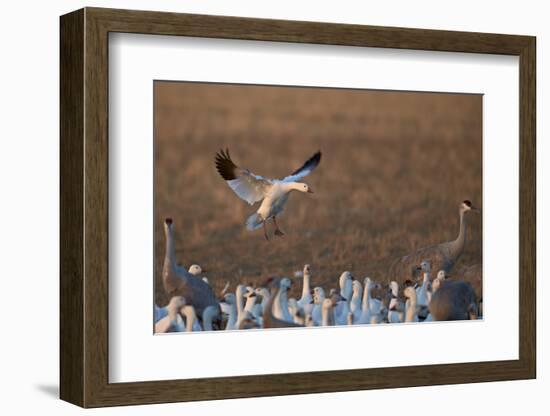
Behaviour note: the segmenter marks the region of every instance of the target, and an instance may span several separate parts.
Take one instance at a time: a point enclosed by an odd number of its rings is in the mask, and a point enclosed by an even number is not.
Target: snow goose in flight
[[[251,205],[257,202],[262,201],[258,210],[246,220],[246,226],[248,230],[254,230],[263,226],[265,239],[269,240],[266,225],[271,218],[275,227],[275,235],[280,236],[284,235],[277,225],[276,216],[282,212],[287,201],[291,191],[297,191],[305,193],[314,193],[308,185],[298,181],[312,172],[317,166],[322,158],[320,150],[310,158],[298,169],[288,176],[280,180],[276,179],[268,179],[253,173],[247,169],[241,168],[234,164],[227,149],[217,153],[215,159],[216,167],[219,173],[233,191],[242,199]]]

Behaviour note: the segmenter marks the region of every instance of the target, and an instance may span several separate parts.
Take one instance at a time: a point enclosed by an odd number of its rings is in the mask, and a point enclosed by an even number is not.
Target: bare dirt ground
[[[482,96],[474,95],[208,84],[155,82],[155,267],[156,301],[160,306],[167,302],[162,288],[161,271],[164,253],[163,218],[174,218],[178,261],[185,266],[196,263],[207,269],[210,282],[217,292],[229,280],[234,288],[238,282],[258,284],[271,275],[291,276],[307,262],[313,266],[313,286],[337,287],[337,278],[343,270],[351,270],[358,279],[368,276],[383,283],[390,260],[422,247],[454,239],[458,232],[458,204],[466,198],[482,208]],[[256,209],[238,198],[218,174],[214,165],[215,152],[228,147],[235,163],[263,176],[279,179],[292,172],[317,150],[324,152],[321,163],[311,175],[304,179],[315,191],[314,195],[293,193],[278,223],[286,236],[265,241],[261,230],[248,232],[243,223]],[[481,216],[469,215],[466,249],[454,270],[482,262]],[[299,280],[292,291],[294,296],[302,290]]]

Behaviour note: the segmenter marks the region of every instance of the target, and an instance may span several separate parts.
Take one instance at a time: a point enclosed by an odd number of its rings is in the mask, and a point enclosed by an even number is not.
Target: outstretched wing
[[[322,153],[318,151],[311,157],[298,169],[290,175],[281,180],[287,182],[295,182],[306,176],[312,172],[317,166],[320,162]]]
[[[221,150],[216,154],[215,163],[218,172],[236,194],[251,205],[258,201],[262,200],[268,192],[272,185],[270,180],[254,174],[247,169],[239,168],[231,159],[228,149]]]

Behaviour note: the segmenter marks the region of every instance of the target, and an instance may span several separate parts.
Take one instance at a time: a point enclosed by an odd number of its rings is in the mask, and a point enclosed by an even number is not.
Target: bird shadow
[[[58,385],[46,384],[41,384],[35,386],[36,389],[44,394],[53,398],[58,399],[59,397],[59,387]]]

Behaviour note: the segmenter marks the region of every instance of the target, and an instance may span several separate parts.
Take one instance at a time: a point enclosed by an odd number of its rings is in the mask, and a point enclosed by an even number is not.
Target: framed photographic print
[[[522,379],[536,377],[535,281],[535,37],[90,8],[61,16],[61,399],[86,407],[91,407]]]

